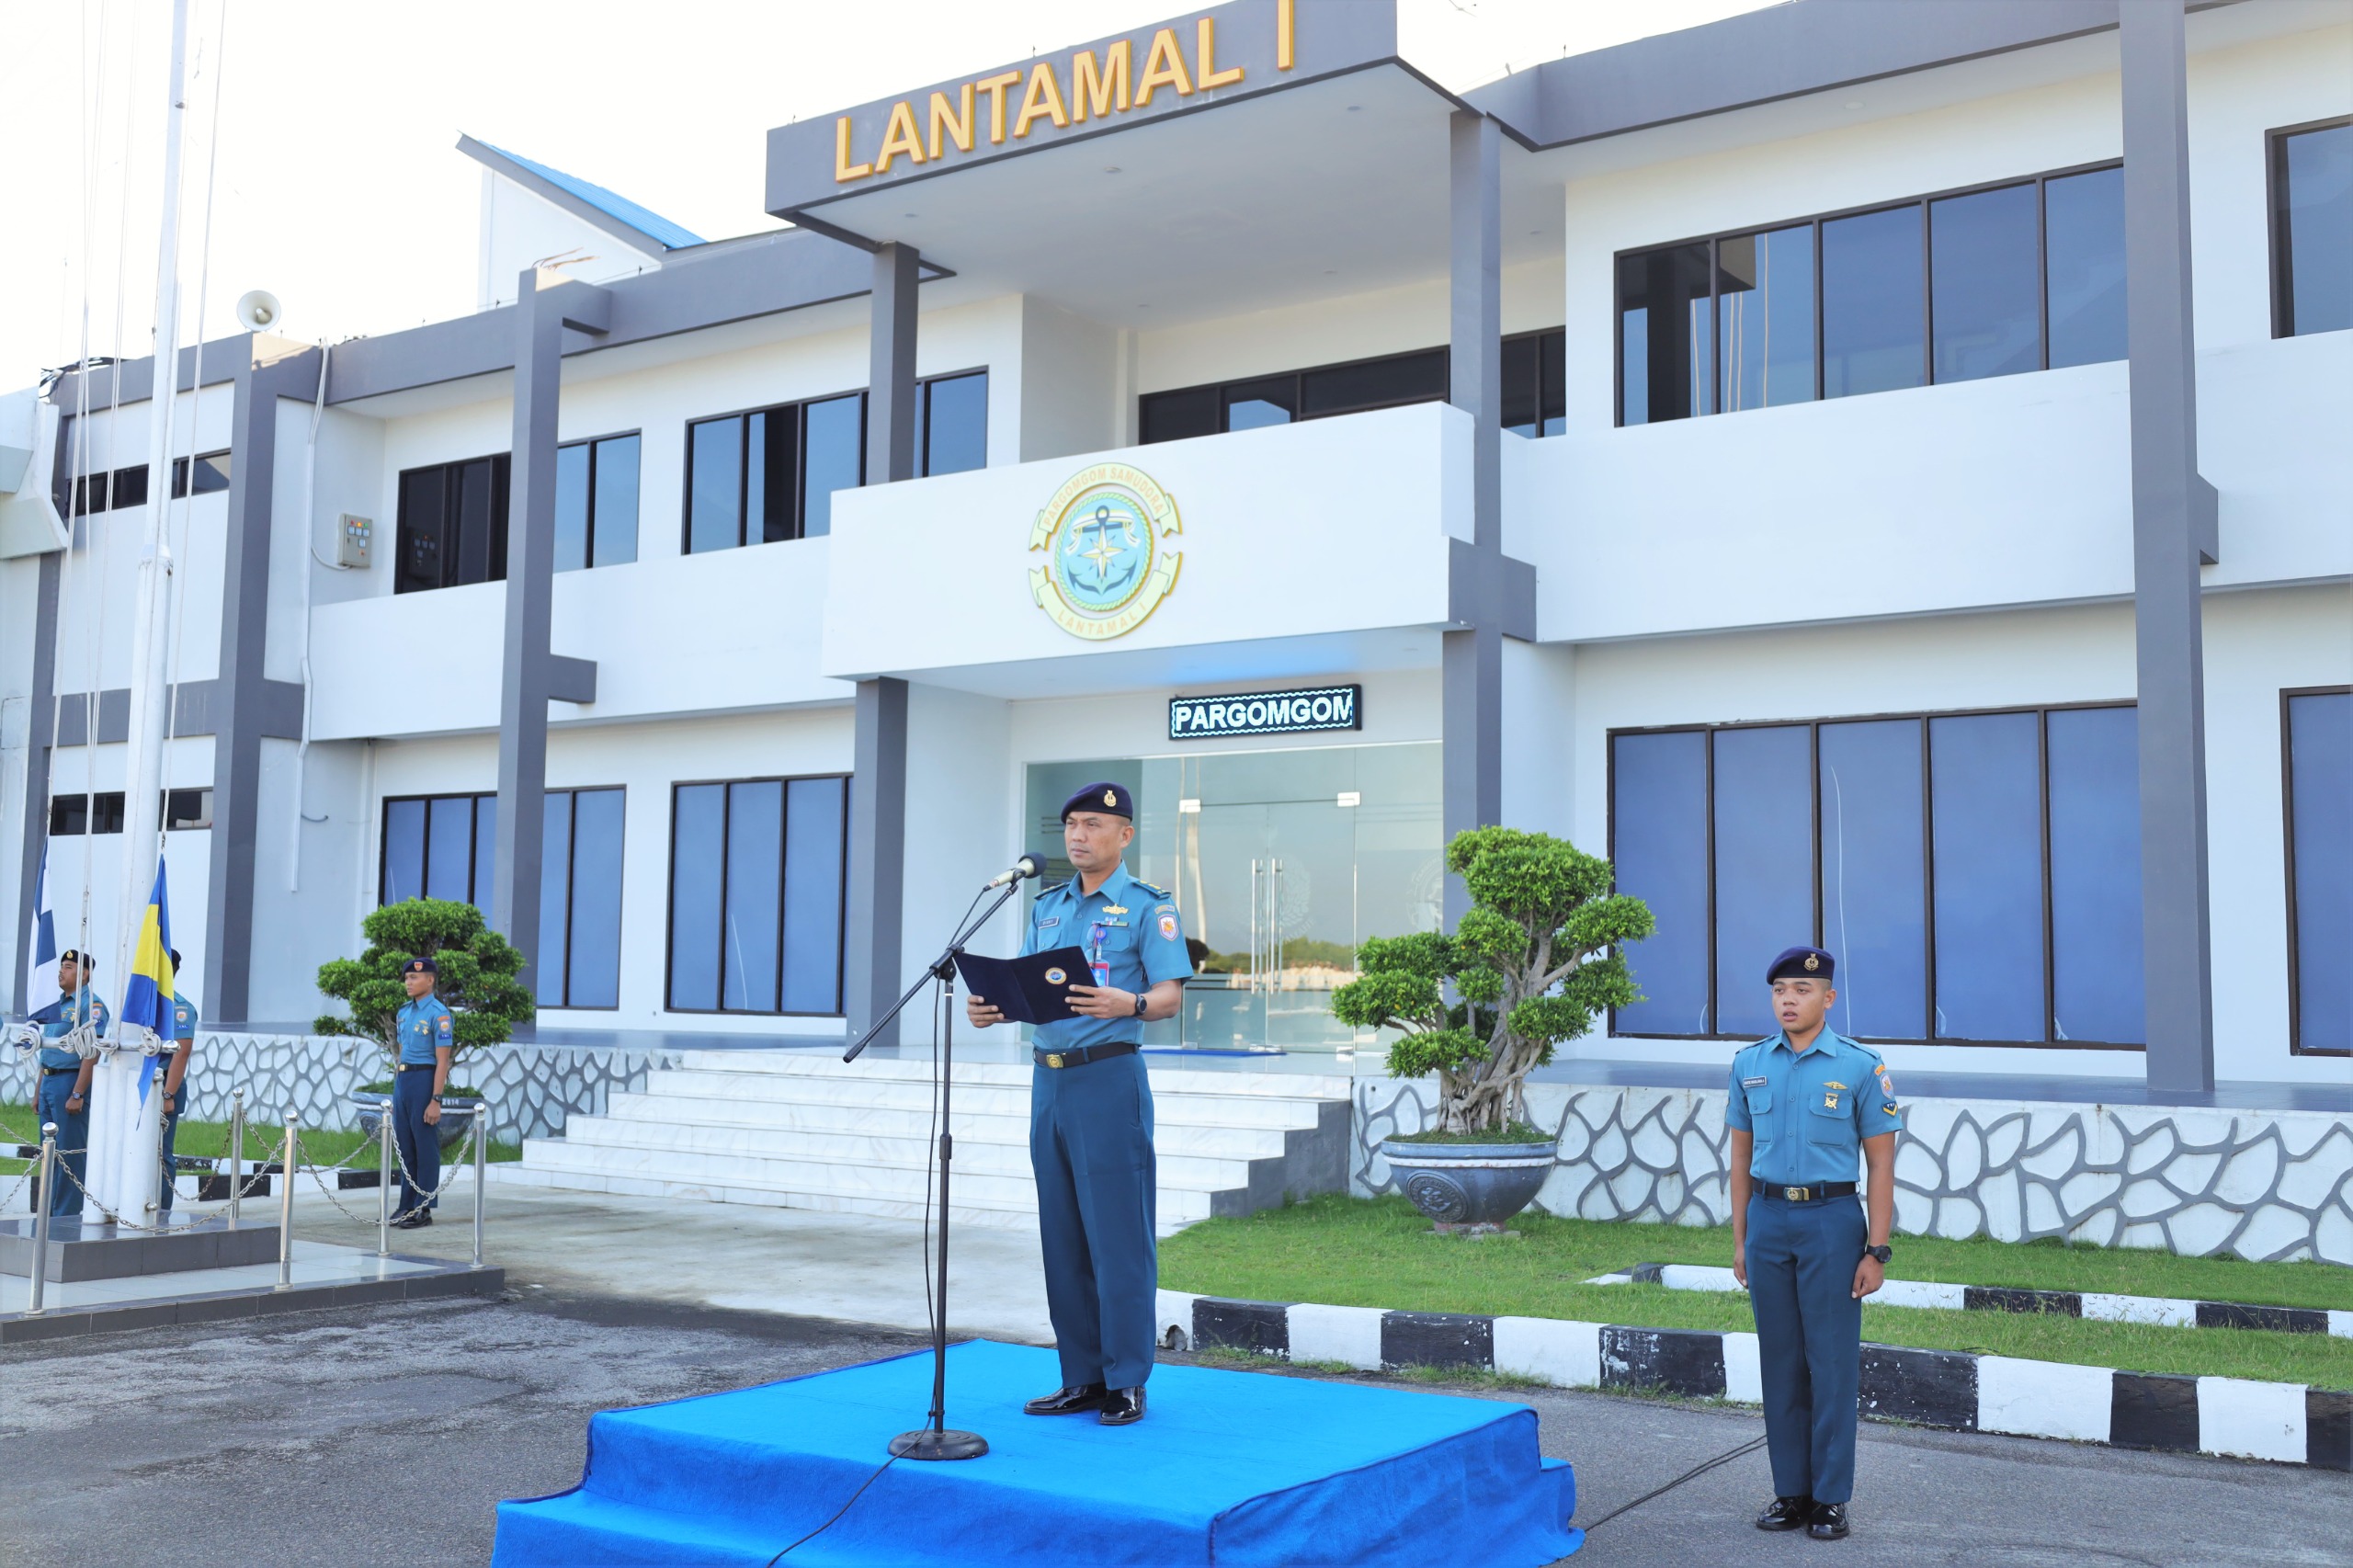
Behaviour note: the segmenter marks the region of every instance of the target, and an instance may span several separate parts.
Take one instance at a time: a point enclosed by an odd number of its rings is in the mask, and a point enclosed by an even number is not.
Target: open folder
[[[961,952],[956,955],[957,967],[971,994],[996,1006],[1008,1020],[1034,1024],[1051,1023],[1077,1016],[1068,1003],[1068,987],[1094,983],[1086,953],[1077,946],[1067,946],[1007,960]]]

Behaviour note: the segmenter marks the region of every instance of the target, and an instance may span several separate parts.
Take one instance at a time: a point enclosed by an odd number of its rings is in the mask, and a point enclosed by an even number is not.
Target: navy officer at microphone
[[[1089,959],[1093,983],[1071,986],[1069,1000],[1078,1017],[1037,1027],[1030,1139],[1051,1318],[1055,1331],[1064,1387],[1024,1405],[1028,1415],[1096,1414],[1103,1426],[1124,1426],[1142,1419],[1154,1360],[1157,1273],[1153,1099],[1140,1051],[1144,1023],[1176,1016],[1192,964],[1172,896],[1128,875],[1122,858],[1134,835],[1132,797],[1123,786],[1104,781],[1078,790],[1063,807],[1065,854],[1076,877],[1041,890],[1032,908],[1023,955],[1077,946]],[[982,1028],[1004,1021],[1002,1011],[980,995],[969,995],[967,1019]]]

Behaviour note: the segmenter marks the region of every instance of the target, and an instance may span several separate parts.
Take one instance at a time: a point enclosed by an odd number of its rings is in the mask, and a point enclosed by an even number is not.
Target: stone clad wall
[[[1908,1100],[1896,1157],[1896,1229],[1903,1233],[2022,1240],[2054,1237],[2195,1255],[2227,1254],[2263,1260],[2313,1257],[2353,1266],[2353,1119],[2320,1113],[2013,1101]],[[1530,1117],[1560,1137],[1557,1163],[1536,1202],[1562,1216],[1711,1225],[1728,1221],[1724,1091],[1537,1084],[1528,1088]],[[1363,1079],[1357,1087],[1350,1189],[1363,1195],[1397,1189],[1378,1147],[1383,1137],[1422,1130],[1436,1102],[1435,1082]]]
[[[188,1116],[197,1120],[226,1120],[233,1091],[242,1087],[249,1122],[277,1122],[291,1108],[307,1127],[346,1130],[358,1126],[350,1093],[381,1074],[381,1057],[374,1043],[349,1037],[206,1032],[200,1036],[190,1073]],[[612,1092],[642,1089],[651,1070],[677,1064],[676,1052],[510,1044],[478,1050],[460,1059],[452,1079],[485,1095],[494,1142],[560,1135],[571,1115],[603,1115]],[[34,1070],[29,1056],[0,1062],[0,1099],[22,1105],[31,1099]]]

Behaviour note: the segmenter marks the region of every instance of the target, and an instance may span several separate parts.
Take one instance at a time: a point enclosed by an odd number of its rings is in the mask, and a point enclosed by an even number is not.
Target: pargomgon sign
[[[1173,740],[1361,729],[1361,686],[1348,685],[1281,691],[1171,699],[1169,706],[1169,738]]]

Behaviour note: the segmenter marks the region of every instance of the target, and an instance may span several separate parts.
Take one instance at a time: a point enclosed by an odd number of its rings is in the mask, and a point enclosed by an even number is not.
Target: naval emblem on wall
[[[1029,540],[1031,552],[1043,552],[1043,561],[1029,570],[1030,592],[1039,607],[1069,633],[1091,640],[1116,639],[1142,623],[1173,589],[1179,573],[1181,524],[1174,499],[1149,476],[1127,463],[1101,463],[1084,469],[1066,481],[1040,512]]]

